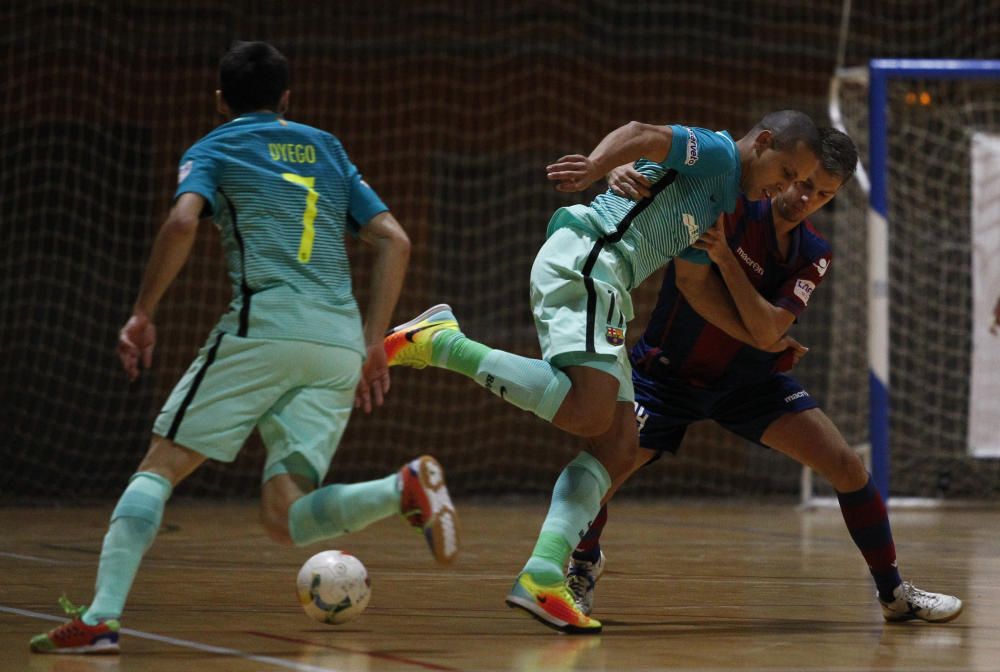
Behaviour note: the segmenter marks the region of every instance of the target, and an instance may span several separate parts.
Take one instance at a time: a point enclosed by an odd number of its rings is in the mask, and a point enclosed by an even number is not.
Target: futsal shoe
[[[573,596],[577,608],[583,613],[589,616],[592,612],[595,584],[603,573],[605,564],[605,556],[602,550],[596,562],[575,559],[571,556],[566,575],[566,584]]]
[[[410,320],[391,329],[383,340],[389,366],[406,366],[414,368],[424,368],[432,364],[432,342],[437,335],[444,331],[459,331],[459,326],[450,306],[446,304],[437,304]]]
[[[84,623],[81,619],[86,607],[74,607],[67,598],[61,597],[59,602],[71,620],[45,633],[33,637],[30,642],[30,648],[33,652],[42,653],[73,654],[102,654],[119,652],[118,642],[120,626],[118,620],[108,620],[93,626]]]
[[[411,461],[400,469],[401,489],[401,513],[409,524],[421,531],[435,559],[439,564],[447,566],[453,563],[459,551],[459,526],[457,514],[445,483],[443,467],[432,457],[425,455]]]
[[[574,596],[563,581],[549,585],[540,585],[526,572],[521,572],[506,599],[506,604],[512,608],[520,608],[545,625],[568,634],[599,634],[602,630],[602,624],[581,611],[574,602]]]
[[[948,622],[958,617],[962,613],[963,603],[959,598],[944,594],[933,593],[921,590],[909,582],[905,581],[894,589],[894,601],[886,602],[879,599],[885,621],[890,622],[899,622],[913,620],[921,620],[934,623]]]

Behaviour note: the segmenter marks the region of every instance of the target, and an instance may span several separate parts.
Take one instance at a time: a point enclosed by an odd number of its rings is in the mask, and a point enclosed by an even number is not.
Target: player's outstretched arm
[[[669,126],[652,125],[633,121],[613,131],[604,138],[588,156],[576,154],[562,157],[555,163],[547,166],[547,178],[556,183],[556,189],[565,192],[583,191],[614,168],[644,158],[657,162],[663,161],[671,150],[672,132]]]
[[[374,216],[360,231],[361,239],[376,248],[364,329],[367,357],[355,397],[355,407],[361,407],[366,413],[371,412],[373,405],[381,406],[385,395],[390,389],[390,376],[383,341],[402,288],[410,253],[410,241],[405,231],[390,212],[383,212]]]
[[[196,236],[201,213],[206,200],[200,195],[191,192],[180,195],[157,234],[131,316],[119,333],[118,354],[129,380],[133,381],[140,375],[140,367],[149,368],[152,362],[152,355],[155,344],[155,327],[153,321],[157,307],[163,295],[187,260]]]

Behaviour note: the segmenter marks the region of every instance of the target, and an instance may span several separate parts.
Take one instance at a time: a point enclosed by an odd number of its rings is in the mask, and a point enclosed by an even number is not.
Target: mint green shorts
[[[574,365],[588,366],[609,373],[619,381],[618,401],[633,402],[634,396],[626,343],[627,324],[633,317],[633,306],[630,294],[631,268],[617,253],[598,245],[598,237],[570,227],[557,228],[557,218],[574,217],[574,209],[563,208],[556,211],[550,229],[555,228],[536,256],[530,275],[530,298],[543,358],[558,368]]]
[[[318,484],[324,478],[347,425],[353,406],[355,389],[360,378],[362,355],[354,350],[304,341],[244,338],[216,331],[210,337],[168,398],[154,424],[154,433],[212,459],[227,462],[234,460],[254,427],[258,428],[267,450],[263,481],[289,471],[310,477]]]

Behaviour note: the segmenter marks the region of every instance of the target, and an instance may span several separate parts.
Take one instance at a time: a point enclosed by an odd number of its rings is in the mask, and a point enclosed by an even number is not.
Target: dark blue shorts
[[[760,438],[771,423],[783,415],[819,407],[817,403],[795,379],[783,374],[774,374],[760,382],[735,388],[709,389],[692,386],[675,379],[653,380],[633,370],[636,417],[639,428],[640,445],[648,450],[676,453],[689,425],[699,420],[712,419],[726,429],[750,441],[760,444]]]

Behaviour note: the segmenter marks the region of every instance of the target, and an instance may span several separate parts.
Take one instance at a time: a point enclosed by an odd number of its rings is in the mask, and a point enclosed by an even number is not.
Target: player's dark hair
[[[772,132],[773,146],[777,151],[784,151],[793,150],[800,141],[819,158],[822,150],[818,130],[811,118],[806,114],[796,110],[782,110],[767,114],[753,129],[752,133],[766,130]]]
[[[841,178],[843,184],[849,181],[855,172],[858,161],[858,154],[855,144],[847,134],[831,127],[824,127],[819,129],[821,143],[820,166],[827,172]]]
[[[237,41],[221,59],[219,67],[219,75],[221,94],[223,99],[235,115],[264,109],[276,111],[283,93],[288,89],[289,73],[287,60],[276,48],[265,42],[255,42]]]

